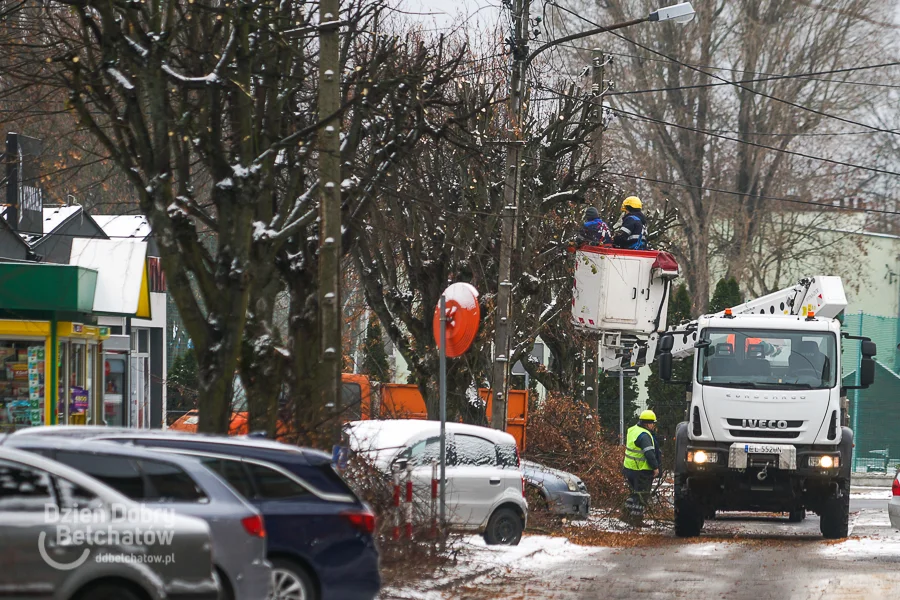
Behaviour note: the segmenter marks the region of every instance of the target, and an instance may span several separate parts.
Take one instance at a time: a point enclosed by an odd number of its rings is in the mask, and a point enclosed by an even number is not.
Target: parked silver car
[[[76,470],[32,453],[0,447],[0,595],[5,597],[56,600],[211,600],[218,598],[219,588],[213,567],[209,525],[202,520],[163,510],[154,510],[130,500],[109,487]]]
[[[523,475],[526,485],[537,489],[550,511],[555,514],[572,518],[583,519],[587,518],[590,510],[590,496],[584,483],[579,477],[570,473],[527,460],[522,460]]]
[[[156,452],[146,449],[109,442],[44,436],[9,436],[4,445],[38,453],[74,468],[110,486],[133,500],[171,509],[178,513],[202,518],[210,524],[215,566],[223,588],[222,598],[226,600],[262,600],[268,596],[271,584],[271,566],[266,557],[266,534],[263,519],[259,512],[218,475],[208,469],[196,458]]]

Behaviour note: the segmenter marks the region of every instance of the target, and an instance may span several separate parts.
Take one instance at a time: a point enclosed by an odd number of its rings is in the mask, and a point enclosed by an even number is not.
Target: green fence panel
[[[868,337],[877,345],[875,384],[864,390],[849,390],[847,394],[850,404],[850,425],[854,432],[855,447],[853,461],[854,472],[879,472],[885,470],[892,474],[900,465],[900,374],[900,355],[897,348],[899,337],[900,319],[860,313],[851,313],[843,317],[843,331],[850,335],[860,335]],[[842,362],[844,385],[855,385],[858,381],[858,367],[860,359],[860,344],[853,340],[844,340]]]

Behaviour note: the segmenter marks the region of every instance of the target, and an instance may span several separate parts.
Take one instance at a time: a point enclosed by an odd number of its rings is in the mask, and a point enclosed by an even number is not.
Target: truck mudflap
[[[755,467],[769,468],[769,467],[792,471],[797,469],[797,450],[793,445],[777,444],[733,443],[729,449],[728,466],[733,469],[745,469]]]

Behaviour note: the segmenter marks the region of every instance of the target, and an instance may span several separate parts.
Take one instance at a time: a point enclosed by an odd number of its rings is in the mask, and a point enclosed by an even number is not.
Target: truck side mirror
[[[398,457],[393,461],[391,466],[393,471],[403,471],[407,469],[408,463],[408,458],[404,457]]]
[[[658,346],[657,348],[659,352],[664,353],[671,353],[674,346],[674,336],[671,334],[663,334],[659,339]]]
[[[877,348],[875,343],[869,340],[863,340],[861,343],[861,353],[863,357],[872,357],[876,356],[877,352]]]
[[[875,361],[871,357],[864,354],[860,362],[860,387],[866,388],[873,384],[875,379]]]
[[[659,375],[660,379],[666,382],[670,381],[672,377],[673,363],[673,358],[671,352],[663,352],[658,356],[659,368]]]

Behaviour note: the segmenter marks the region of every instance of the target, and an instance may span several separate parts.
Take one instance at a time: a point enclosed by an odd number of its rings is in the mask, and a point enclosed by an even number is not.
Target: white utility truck
[[[677,426],[674,482],[675,531],[678,536],[698,536],[706,520],[720,510],[788,512],[790,521],[802,521],[807,509],[819,514],[821,533],[827,538],[842,538],[848,535],[849,499],[853,434],[847,425],[847,389],[868,387],[874,380],[875,344],[867,338],[843,335],[838,317],[848,304],[840,277],[818,276],[804,279],[794,286],[666,331],[665,316],[671,282],[679,270],[670,256],[663,253],[587,247],[576,252],[573,322],[578,328],[598,334],[603,369],[616,370],[658,362],[660,377],[670,383],[687,385],[686,420]],[[844,386],[841,369],[842,344],[849,339],[860,344],[857,386]],[[672,382],[672,364],[675,359],[693,360],[690,381]],[[632,261],[653,265],[648,269],[634,267]]]

